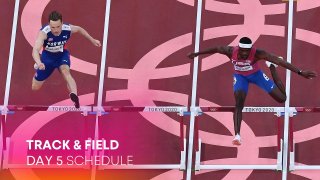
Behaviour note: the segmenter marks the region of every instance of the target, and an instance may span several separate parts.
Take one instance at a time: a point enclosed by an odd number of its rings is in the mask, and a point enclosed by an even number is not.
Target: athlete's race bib
[[[240,67],[238,66],[234,66],[234,69],[237,71],[248,71],[253,70],[253,67],[251,66],[244,66]]]
[[[63,52],[63,45],[59,45],[61,46],[56,46],[52,47],[46,46],[45,49],[46,50],[50,52],[56,53],[57,52]]]

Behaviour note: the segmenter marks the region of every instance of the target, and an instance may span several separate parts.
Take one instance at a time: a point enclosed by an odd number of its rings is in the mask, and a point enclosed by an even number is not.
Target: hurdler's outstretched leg
[[[273,80],[276,86],[269,94],[274,98],[277,102],[282,103],[286,101],[286,96],[285,87],[282,82],[277,73],[276,69],[277,65],[274,64],[267,61],[266,62],[266,63],[269,68],[270,69]]]

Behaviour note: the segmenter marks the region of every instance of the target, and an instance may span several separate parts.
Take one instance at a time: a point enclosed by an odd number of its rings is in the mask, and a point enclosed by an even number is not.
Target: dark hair
[[[49,23],[52,19],[52,21],[56,21],[61,20],[62,22],[62,16],[59,12],[55,11],[52,11],[49,15]]]
[[[239,42],[239,43],[246,44],[252,44],[252,42],[250,38],[246,37],[242,37]]]

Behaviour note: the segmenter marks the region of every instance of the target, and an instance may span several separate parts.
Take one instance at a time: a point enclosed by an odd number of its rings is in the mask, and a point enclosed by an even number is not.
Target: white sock
[[[278,67],[278,65],[270,62],[269,61],[265,61],[266,64],[269,68],[272,64],[273,65],[276,67]]]
[[[38,67],[37,63],[36,62],[34,65],[34,69],[36,69],[37,71]]]

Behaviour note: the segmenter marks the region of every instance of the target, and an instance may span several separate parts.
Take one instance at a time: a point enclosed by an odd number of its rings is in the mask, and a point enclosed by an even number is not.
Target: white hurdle
[[[180,126],[181,145],[180,160],[180,164],[144,164],[122,165],[98,165],[98,170],[111,169],[171,169],[186,170],[186,138],[184,137],[183,122],[183,116],[188,115],[192,112],[197,116],[207,112],[233,112],[235,107],[231,106],[217,107],[197,107],[188,109],[187,107],[177,106],[146,106],[142,107],[124,106],[101,106],[103,107],[82,106],[78,109],[73,106],[25,106],[9,105],[6,107],[0,105],[0,111],[3,117],[16,112],[17,111],[36,111],[59,112],[80,112],[85,116],[91,113],[101,116],[110,113],[141,112],[155,112],[176,113],[181,117]],[[273,113],[277,116],[279,121],[285,112],[289,112],[290,122],[289,133],[289,145],[290,157],[289,170],[320,170],[320,165],[296,165],[293,138],[292,118],[299,113],[315,113],[320,112],[320,107],[291,107],[287,109],[283,107],[244,107],[243,112],[248,113]],[[201,164],[201,140],[196,134],[195,139],[196,147],[195,162],[195,171],[206,170],[230,170],[234,169],[243,170],[247,169],[260,170],[283,170],[283,139],[280,138],[280,134],[278,130],[278,142],[277,159],[276,164],[252,164],[248,165],[244,164],[232,165],[227,164],[223,165],[205,164]],[[1,156],[3,169],[16,168],[83,168],[88,169],[92,166],[88,165],[80,166],[64,164],[60,165],[30,166],[23,164],[16,164],[10,163],[13,157],[12,150],[14,147],[14,142],[10,141],[10,137],[6,137],[6,140],[0,145],[3,150],[3,154]],[[92,150],[86,150],[84,156],[89,158],[92,154]],[[104,150],[98,152],[98,156],[104,156]],[[5,133],[5,127],[2,123],[2,133]],[[195,125],[195,134],[199,130]],[[277,128],[282,128],[279,124]],[[196,124],[199,122],[196,119]]]
[[[283,151],[282,144],[283,146],[283,141],[280,137],[279,130],[278,133],[278,146],[277,159],[276,164],[272,165],[268,164],[255,164],[257,165],[252,164],[248,165],[244,164],[233,165],[229,164],[221,165],[217,165],[201,164],[201,138],[195,139],[196,147],[196,152],[195,169],[196,171],[205,170],[232,170],[230,169],[236,170],[234,169],[241,170],[246,170],[250,169],[257,170],[282,170],[282,157]],[[279,118],[285,109],[284,107],[244,107],[243,112],[250,113],[276,113],[274,114]],[[195,111],[197,116],[200,115],[205,112],[233,112],[235,108],[236,107],[230,106],[225,106],[223,107],[197,107],[193,109],[191,109],[191,111]],[[198,128],[195,128],[195,133],[198,133]],[[197,125],[198,121],[197,119],[196,123]]]
[[[187,107],[177,106],[147,106],[141,107],[123,106],[119,107],[115,106],[104,106],[100,108],[98,107],[93,107],[93,112],[97,113],[100,117],[101,116],[108,113],[135,112],[159,112],[176,113],[181,117],[180,126],[180,150],[181,148],[180,155],[180,163],[178,164],[143,164],[121,165],[116,165],[118,166],[110,165],[101,165],[98,167],[100,170],[109,169],[171,169],[186,170],[186,139],[184,138],[183,121],[183,116],[187,113],[188,109]],[[102,156],[104,155],[104,151],[100,151],[99,155]]]
[[[289,161],[289,171],[300,170],[320,170],[320,165],[301,165],[303,164],[296,165],[295,158],[295,145],[293,135],[294,135],[293,128],[293,117],[299,113],[319,113],[320,111],[320,107],[297,107],[293,110],[298,113],[290,113],[289,118],[290,116],[289,127],[289,148],[290,154]]]
[[[2,124],[2,132],[4,133],[2,137],[6,139],[1,144],[1,146],[4,146],[3,151],[3,161],[2,168],[5,169],[9,169],[16,168],[14,169],[27,168],[35,168],[40,169],[55,168],[84,168],[86,169],[91,167],[89,166],[81,166],[64,164],[58,165],[57,164],[53,165],[36,166],[32,166],[25,164],[17,164],[11,163],[11,161],[13,157],[13,153],[14,143],[11,139],[10,137],[6,137],[5,130],[6,129],[5,124]],[[81,114],[85,117],[87,117],[88,113],[92,111],[92,107],[90,106],[80,106],[80,108],[76,108],[73,106],[47,106],[33,105],[27,106],[11,105],[6,106],[8,107],[0,106],[1,113],[2,111],[2,116],[4,116],[20,111],[20,112],[27,111],[36,111],[57,112],[74,112],[78,113],[81,112]],[[84,156],[88,157],[88,153],[90,154],[89,150],[86,150]]]
[[[14,12],[13,16],[12,29],[10,45],[10,49],[8,61],[8,68],[6,80],[6,85],[5,90],[3,107],[4,107],[1,112],[1,126],[0,131],[2,128],[2,131],[0,133],[2,136],[0,137],[0,141],[2,141],[1,150],[0,148],[1,153],[0,158],[0,170],[2,169],[5,146],[6,145],[5,140],[5,129],[4,127],[6,123],[6,111],[5,107],[8,105],[10,92],[11,81],[12,73],[13,61],[14,57],[15,45],[17,29],[18,21],[19,8],[20,4],[20,0],[15,0]]]

